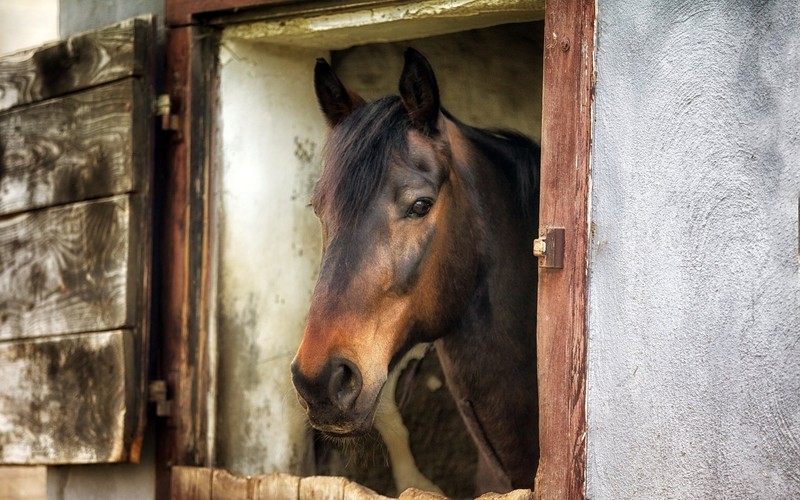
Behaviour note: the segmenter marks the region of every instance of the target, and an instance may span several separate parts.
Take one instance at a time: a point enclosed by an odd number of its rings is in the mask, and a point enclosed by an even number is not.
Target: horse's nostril
[[[360,372],[356,366],[348,360],[344,359],[335,359],[328,388],[330,400],[343,411],[349,409],[353,406],[361,391],[362,385],[362,380]]]
[[[351,410],[360,394],[362,387],[362,377],[360,371],[356,365],[347,359],[337,357],[330,360],[324,369],[314,377],[308,377],[300,369],[298,363],[293,363],[291,367],[293,383],[295,387],[300,404],[307,412],[313,408],[317,411],[332,407],[341,412],[345,412]]]

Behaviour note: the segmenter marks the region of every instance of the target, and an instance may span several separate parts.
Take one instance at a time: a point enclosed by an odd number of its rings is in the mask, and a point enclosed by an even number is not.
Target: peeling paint
[[[344,49],[358,44],[390,42],[476,29],[501,24],[540,20],[544,14],[544,0],[428,0],[405,5],[379,5],[370,9],[304,16],[278,17],[271,20],[232,26],[225,31],[225,38],[230,39],[236,38],[289,45],[296,47],[323,48],[330,50]]]

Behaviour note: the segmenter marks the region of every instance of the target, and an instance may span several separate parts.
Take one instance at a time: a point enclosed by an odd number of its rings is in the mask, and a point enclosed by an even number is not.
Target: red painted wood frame
[[[586,428],[585,392],[586,388],[586,325],[589,173],[592,125],[592,103],[594,87],[594,64],[595,0],[548,0],[546,4],[545,26],[542,135],[542,159],[540,211],[540,227],[564,227],[565,231],[563,269],[540,269],[537,312],[538,374],[540,389],[540,443],[541,455],[535,490],[538,498],[583,498],[585,491]]]
[[[536,479],[536,497],[550,499],[583,498],[585,485],[586,433],[585,389],[586,375],[586,284],[588,236],[589,163],[591,147],[595,13],[595,0],[548,0],[546,6],[542,128],[541,227],[564,227],[566,236],[563,269],[541,269],[539,277],[538,331],[540,402],[541,459]],[[212,200],[208,191],[212,174],[215,74],[212,49],[213,31],[201,25],[202,16],[247,8],[313,2],[298,0],[165,0],[168,27],[166,89],[175,104],[181,124],[168,148],[169,167],[166,188],[164,263],[164,346],[161,365],[173,400],[172,415],[159,432],[159,498],[169,498],[169,465],[213,465],[206,449],[206,398],[208,383],[207,321],[208,275],[209,244],[213,244]]]

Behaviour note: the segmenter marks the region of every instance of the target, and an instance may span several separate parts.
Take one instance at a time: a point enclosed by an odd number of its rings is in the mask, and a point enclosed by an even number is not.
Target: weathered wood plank
[[[584,497],[586,449],[585,435],[586,427],[585,397],[586,383],[586,326],[589,170],[591,150],[595,0],[548,0],[546,4],[543,95],[540,221],[540,228],[565,227],[565,241],[563,269],[540,268],[538,286],[537,356],[540,410],[540,461],[535,484],[535,496],[542,499],[578,499]]]
[[[345,488],[349,481],[345,477],[323,476],[314,476],[310,477],[301,478],[298,498],[310,500],[343,500]]]
[[[283,473],[277,473],[268,475],[256,476],[254,479],[255,483],[254,498],[258,500],[293,500],[299,498],[299,493],[300,477],[291,474]]]
[[[148,71],[152,16],[144,16],[94,31],[77,35],[33,49],[23,51],[0,58],[0,111],[116,80],[129,76],[140,75]]]
[[[346,500],[389,500],[390,497],[383,496],[364,486],[354,482],[350,482],[344,487],[343,498]],[[445,500],[445,497],[436,493],[430,493],[430,500]]]
[[[42,464],[112,462],[124,460],[127,442],[126,415],[132,393],[129,376],[132,372],[132,332],[119,330],[61,338],[53,338],[0,343],[0,425],[0,463],[37,463]]]
[[[163,215],[163,241],[160,253],[164,271],[160,285],[162,290],[162,361],[160,371],[168,375],[168,389],[173,395],[172,414],[169,421],[157,421],[160,438],[157,449],[157,498],[181,498],[173,489],[176,483],[169,477],[175,474],[175,467],[171,470],[162,464],[191,465],[203,465],[204,436],[196,422],[205,416],[205,399],[198,395],[207,393],[193,386],[193,381],[202,382],[194,368],[197,364],[196,359],[202,355],[190,349],[188,326],[189,304],[189,257],[191,249],[188,242],[189,222],[189,171],[191,136],[191,125],[194,120],[190,99],[192,82],[192,60],[199,49],[192,41],[196,26],[168,30],[166,37],[167,74],[174,77],[165,79],[165,91],[178,106],[175,111],[179,117],[181,141],[170,141],[168,148]]]
[[[172,494],[168,497],[175,500],[210,500],[212,492],[212,481],[213,469],[208,468],[176,466],[171,468],[171,490]]]
[[[214,469],[212,475],[212,491],[211,496],[212,500],[224,500],[236,498],[237,499],[247,500],[253,498],[252,485],[249,477],[234,474],[222,469]]]
[[[244,476],[221,469],[198,467],[177,466],[171,468],[171,494],[169,498],[178,499],[196,499],[213,498],[217,500],[251,499],[256,500],[294,500],[319,499],[332,500],[336,499],[359,500],[385,500],[389,497],[382,496],[370,489],[342,477],[325,476],[303,477],[285,473],[277,473],[252,476]],[[419,493],[412,498],[438,499],[445,498],[440,495],[415,490]],[[528,498],[513,496],[508,499]]]
[[[169,144],[165,184],[165,205],[163,211],[162,284],[162,372],[166,374],[170,393],[174,395],[171,418],[162,426],[163,438],[159,452],[162,463],[189,465],[207,465],[213,457],[208,429],[208,393],[214,372],[208,368],[210,360],[208,329],[214,318],[206,318],[209,301],[215,300],[208,291],[212,279],[209,264],[214,258],[210,250],[208,233],[214,231],[213,224],[209,223],[213,198],[210,194],[214,146],[213,109],[216,68],[214,54],[216,39],[213,30],[200,26],[168,30],[167,39],[167,70],[166,89],[176,106],[175,111],[179,117],[180,129]],[[159,497],[169,497],[167,471],[160,467],[157,481]]]
[[[134,113],[146,106],[139,79],[127,79],[117,83],[70,95],[43,103],[0,114],[0,215],[26,210],[133,191],[141,188],[141,177],[150,152],[134,141]],[[147,125],[138,121],[137,126]]]
[[[139,221],[141,208],[128,194],[110,198],[36,211],[0,219],[0,340],[115,329],[132,326],[135,306],[131,303],[138,294],[136,287],[141,286],[141,258],[131,260],[131,251],[138,252],[141,236],[131,237],[131,220]]]
[[[168,0],[166,3],[166,18],[168,24],[172,26],[180,26],[190,24],[194,15],[199,14],[206,14],[211,12],[242,9],[252,7],[278,5],[292,2],[294,0]]]

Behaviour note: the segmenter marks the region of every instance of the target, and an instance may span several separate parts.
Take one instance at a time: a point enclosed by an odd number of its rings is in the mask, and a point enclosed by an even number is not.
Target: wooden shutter
[[[149,325],[150,321],[152,137],[153,109],[152,70],[154,26],[152,17],[143,17],[0,58],[0,464],[42,464],[138,461],[145,416]]]

